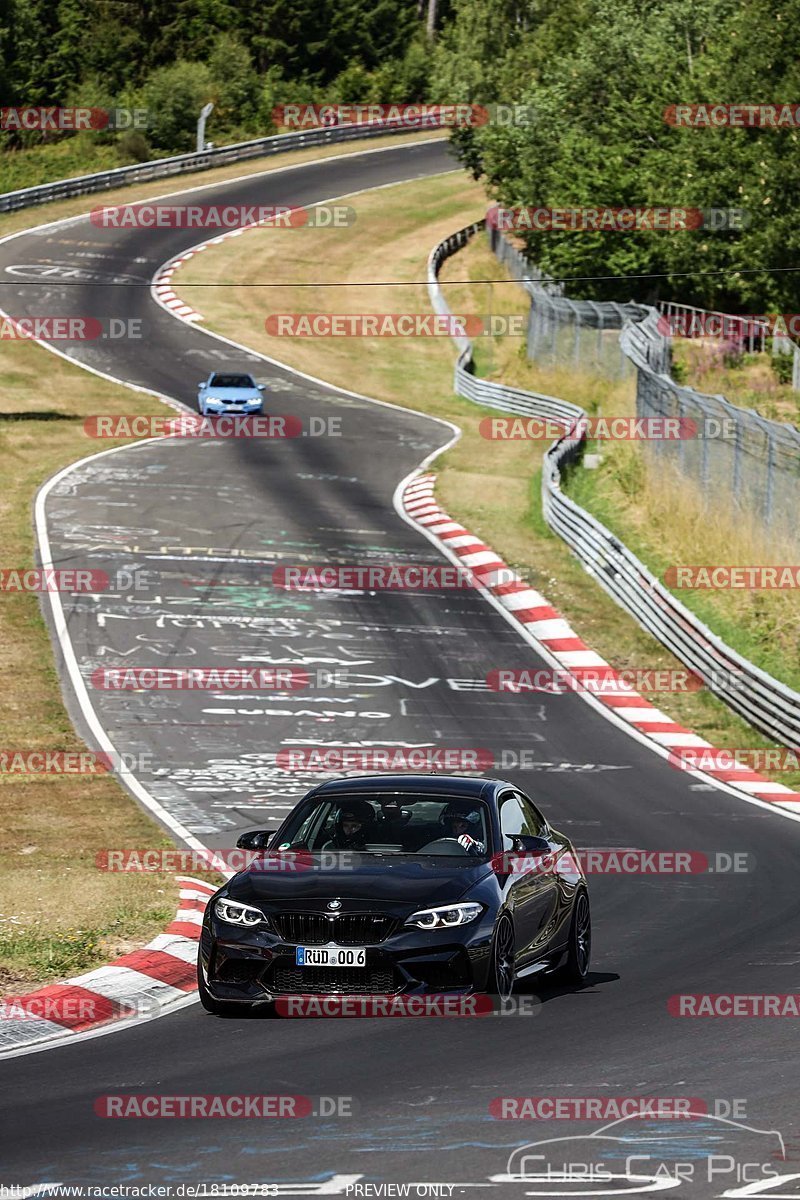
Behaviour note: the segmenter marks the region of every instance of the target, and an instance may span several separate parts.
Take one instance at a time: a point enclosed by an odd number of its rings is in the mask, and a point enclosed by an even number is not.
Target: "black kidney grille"
[[[303,945],[324,945],[331,941],[341,945],[364,946],[378,944],[386,939],[396,924],[393,918],[382,914],[339,914],[331,918],[315,913],[283,913],[270,916],[272,923],[281,938],[289,943]]]

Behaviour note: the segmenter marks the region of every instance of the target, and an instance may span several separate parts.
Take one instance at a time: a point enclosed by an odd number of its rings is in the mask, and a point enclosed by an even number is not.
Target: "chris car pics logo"
[[[682,1196],[707,1194],[731,1200],[748,1197],[796,1197],[799,1174],[785,1171],[786,1145],[779,1130],[760,1128],[708,1113],[704,1105],[692,1121],[666,1122],[659,1116],[646,1120],[629,1115],[606,1124],[587,1135],[540,1139],[516,1148],[508,1157],[505,1171],[489,1177],[493,1184],[516,1185],[514,1196],[620,1196],[670,1191]]]

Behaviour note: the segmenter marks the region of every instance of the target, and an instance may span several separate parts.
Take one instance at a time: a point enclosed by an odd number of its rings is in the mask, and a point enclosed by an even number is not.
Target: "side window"
[[[306,847],[313,850],[319,849],[332,834],[333,824],[333,806],[329,804],[315,806],[302,823],[294,837],[292,845]]]
[[[510,793],[501,801],[500,816],[501,830],[503,837],[503,850],[512,850],[512,838],[517,835],[541,836],[543,824],[534,806],[526,799],[515,793]]]
[[[525,827],[526,819],[519,798],[514,794],[509,794],[502,801],[500,812],[500,820],[504,851],[513,849],[512,838],[517,835],[527,832]]]
[[[544,836],[547,828],[547,824],[543,816],[532,802],[525,796],[521,795],[520,798],[523,808],[527,816],[529,827],[528,831],[534,836]]]

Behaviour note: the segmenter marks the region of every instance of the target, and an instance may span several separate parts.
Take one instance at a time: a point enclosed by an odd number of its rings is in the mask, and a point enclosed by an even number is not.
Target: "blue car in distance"
[[[251,375],[243,373],[225,372],[212,372],[206,380],[198,383],[198,409],[202,416],[225,414],[259,414],[263,412],[263,399],[264,385],[257,384]]]

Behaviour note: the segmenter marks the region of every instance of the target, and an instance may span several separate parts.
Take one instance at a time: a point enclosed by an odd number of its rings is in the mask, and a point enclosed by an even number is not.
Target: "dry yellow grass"
[[[167,876],[114,875],[96,870],[95,854],[113,843],[130,846],[169,844],[111,776],[0,776],[0,986],[5,992],[106,960],[122,943],[148,940],[174,911],[176,892]],[[0,382],[0,449],[5,487],[0,491],[0,563],[9,567],[33,565],[31,506],[37,488],[60,467],[97,449],[82,431],[83,418],[96,411],[125,413],[131,410],[130,392],[89,374],[29,342],[4,342]],[[0,746],[6,749],[83,749],[64,709],[50,643],[36,595],[8,593],[0,597]],[[165,412],[155,399],[137,397],[136,406],[145,412]]]

